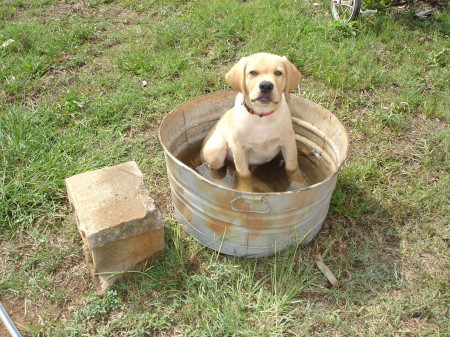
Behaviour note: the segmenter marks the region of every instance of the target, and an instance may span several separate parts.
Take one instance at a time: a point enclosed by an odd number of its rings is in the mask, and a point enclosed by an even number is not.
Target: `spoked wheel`
[[[361,0],[331,0],[331,11],[332,15],[335,20],[343,21],[347,23],[355,20],[358,16],[360,12],[361,4]]]

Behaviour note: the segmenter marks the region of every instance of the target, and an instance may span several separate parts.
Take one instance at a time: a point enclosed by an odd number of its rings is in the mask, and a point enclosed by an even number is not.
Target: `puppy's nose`
[[[263,93],[268,93],[272,91],[274,86],[272,82],[268,81],[262,81],[259,85],[260,91]]]

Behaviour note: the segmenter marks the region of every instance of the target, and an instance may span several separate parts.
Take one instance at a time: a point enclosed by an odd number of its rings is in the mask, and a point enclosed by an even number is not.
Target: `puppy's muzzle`
[[[269,81],[263,81],[259,84],[259,88],[262,94],[263,93],[267,93],[265,94],[272,92],[272,91],[274,87],[273,83]]]

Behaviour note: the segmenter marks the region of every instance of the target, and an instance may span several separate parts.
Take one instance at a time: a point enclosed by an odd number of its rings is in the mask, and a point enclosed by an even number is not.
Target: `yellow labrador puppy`
[[[281,150],[288,173],[296,171],[298,165],[296,141],[291,119],[291,115],[286,101],[289,97],[289,92],[295,88],[301,79],[301,75],[295,66],[284,57],[266,53],[258,53],[250,56],[241,58],[226,75],[225,79],[232,88],[239,92],[236,98],[234,107],[225,113],[204,140],[200,158],[213,169],[220,169],[224,164],[227,157],[234,161],[237,173],[242,178],[249,177],[251,173],[249,165],[265,163],[271,161]]]

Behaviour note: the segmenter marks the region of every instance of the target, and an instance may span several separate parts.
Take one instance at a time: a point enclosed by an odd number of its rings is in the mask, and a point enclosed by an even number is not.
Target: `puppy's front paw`
[[[244,178],[251,178],[251,173],[249,169],[247,168],[243,169],[243,168],[238,169],[238,167],[236,167],[236,171],[239,176],[239,177]]]
[[[288,176],[289,184],[288,190],[292,191],[293,190],[297,190],[309,186],[308,182],[298,169],[291,171],[286,170]]]
[[[253,188],[252,177],[251,175],[247,176],[242,176],[238,175],[235,180],[235,184],[234,184],[233,188],[239,191],[246,192],[253,192]]]

